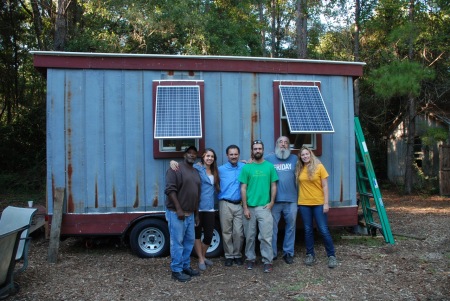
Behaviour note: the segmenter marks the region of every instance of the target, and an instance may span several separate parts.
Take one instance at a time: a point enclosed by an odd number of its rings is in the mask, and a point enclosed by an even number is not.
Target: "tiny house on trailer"
[[[165,174],[170,160],[182,158],[184,146],[195,144],[201,152],[206,146],[216,150],[219,165],[227,162],[225,148],[233,143],[241,148],[241,160],[250,158],[250,144],[253,139],[260,139],[264,142],[266,155],[274,151],[276,139],[281,135],[289,136],[294,154],[304,144],[312,147],[329,172],[330,226],[352,226],[357,224],[358,209],[356,196],[354,112],[353,101],[353,80],[363,74],[364,63],[271,58],[208,56],[151,55],[50,52],[34,52],[34,66],[47,77],[47,207],[50,225],[56,186],[65,188],[61,236],[93,236],[116,235],[129,239],[132,250],[140,257],[153,257],[167,254],[169,249],[168,229],[164,216],[164,199]],[[211,257],[221,252],[220,231],[217,226],[212,245],[208,251]]]

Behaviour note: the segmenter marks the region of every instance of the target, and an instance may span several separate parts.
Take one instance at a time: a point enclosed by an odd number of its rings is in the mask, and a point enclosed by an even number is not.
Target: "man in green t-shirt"
[[[264,160],[264,146],[262,140],[254,140],[252,143],[252,153],[253,161],[243,167],[238,179],[241,183],[241,191],[242,203],[244,211],[244,230],[246,241],[245,252],[247,269],[251,270],[254,266],[256,257],[255,250],[255,245],[257,226],[259,230],[260,249],[263,263],[264,263],[264,272],[268,273],[272,271],[273,252],[272,248],[273,218],[271,213],[271,209],[274,205],[277,188],[278,175],[273,164]]]

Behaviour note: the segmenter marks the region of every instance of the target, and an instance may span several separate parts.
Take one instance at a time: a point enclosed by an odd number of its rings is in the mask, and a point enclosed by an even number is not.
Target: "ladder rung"
[[[373,194],[368,192],[360,192],[359,194],[363,196],[367,196],[368,197],[373,198]]]
[[[380,229],[382,229],[382,228],[381,224],[380,224],[373,222],[369,222],[368,224],[373,227]]]
[[[378,214],[378,210],[377,209],[373,207],[369,207],[368,209],[373,212],[377,212]]]

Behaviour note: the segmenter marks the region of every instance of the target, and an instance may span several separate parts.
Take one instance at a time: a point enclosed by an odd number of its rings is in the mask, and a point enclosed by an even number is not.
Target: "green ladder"
[[[365,140],[362,130],[360,122],[358,117],[354,117],[354,122],[356,138],[356,151],[357,187],[359,194],[362,209],[365,221],[365,225],[368,231],[371,235],[375,236],[378,229],[383,236],[386,243],[393,244],[395,243],[378,184],[375,175],[373,167]]]

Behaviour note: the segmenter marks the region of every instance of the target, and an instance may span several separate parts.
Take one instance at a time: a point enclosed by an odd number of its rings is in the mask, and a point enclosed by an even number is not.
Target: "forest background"
[[[223,0],[2,0],[0,6],[0,194],[15,191],[45,193],[46,169],[46,79],[34,69],[31,50],[118,53],[192,55],[217,55],[292,58],[365,62],[364,75],[354,83],[356,113],[360,118],[377,175],[383,179],[386,172],[386,138],[389,128],[397,118],[406,118],[408,128],[405,181],[402,189],[407,195],[416,189],[410,179],[414,172],[413,147],[416,131],[413,120],[423,108],[431,106],[450,113],[450,0]],[[443,132],[428,131],[425,138],[450,142],[448,130]]]

